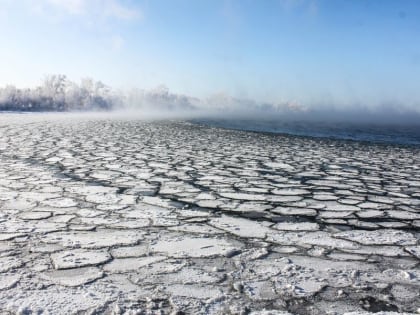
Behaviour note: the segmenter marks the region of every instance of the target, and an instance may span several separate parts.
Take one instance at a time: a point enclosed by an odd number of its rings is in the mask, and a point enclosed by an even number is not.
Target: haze
[[[0,86],[11,84],[21,87],[35,87],[46,74],[65,74],[73,82],[89,76],[102,81],[114,89],[128,91],[137,88],[150,91],[161,85],[168,86],[171,95],[183,95],[223,107],[226,102],[239,108],[244,105],[278,104],[325,113],[346,112],[356,116],[367,111],[383,117],[398,113],[405,117],[420,117],[420,40],[420,4],[416,1],[312,1],[308,0],[260,1],[202,1],[184,0],[162,1],[84,0],[0,0],[0,34],[2,45],[0,52]]]

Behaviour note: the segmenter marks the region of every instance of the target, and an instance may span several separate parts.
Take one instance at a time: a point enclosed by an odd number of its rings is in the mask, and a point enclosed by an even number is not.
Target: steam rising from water
[[[114,90],[99,81],[85,79],[78,83],[71,82],[65,75],[54,75],[46,77],[41,85],[32,89],[18,89],[12,85],[0,89],[0,110],[17,111],[115,111],[114,115],[123,115],[147,118],[218,118],[262,120],[266,119],[277,120],[283,120],[329,122],[337,122],[341,121],[380,124],[407,124],[420,126],[420,106],[406,106],[396,103],[390,103],[374,106],[355,105],[351,106],[336,106],[332,104],[304,104],[294,101],[287,101],[276,103],[260,102],[253,100],[236,98],[223,94],[217,94],[204,98],[199,98],[171,92],[166,86],[160,86],[152,90],[134,89],[127,91]]]

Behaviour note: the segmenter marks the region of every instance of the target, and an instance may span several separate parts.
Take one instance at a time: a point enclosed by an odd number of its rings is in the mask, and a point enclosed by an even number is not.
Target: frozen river
[[[238,314],[367,314],[378,311],[420,313],[420,233],[420,151],[417,147],[310,138],[219,129],[178,121],[149,121],[103,114],[95,116],[64,114],[9,114],[0,114],[0,313],[21,314]]]

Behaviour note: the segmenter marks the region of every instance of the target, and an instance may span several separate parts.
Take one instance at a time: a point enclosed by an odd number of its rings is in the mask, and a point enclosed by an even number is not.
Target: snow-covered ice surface
[[[0,314],[297,314],[391,314],[420,312],[420,233],[420,151],[418,147],[373,144],[254,133],[205,127],[177,121],[147,121],[102,115],[97,117],[66,114],[0,114]]]

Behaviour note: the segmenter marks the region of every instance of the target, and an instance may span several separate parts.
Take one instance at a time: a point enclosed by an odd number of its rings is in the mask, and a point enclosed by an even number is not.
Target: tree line
[[[22,89],[9,85],[0,89],[0,110],[7,111],[74,111],[97,110],[109,110],[115,107],[119,101],[119,97],[107,86],[100,81],[95,81],[89,78],[81,80],[79,84],[71,81],[64,75],[47,75],[44,79],[41,85],[31,89],[29,88]]]

